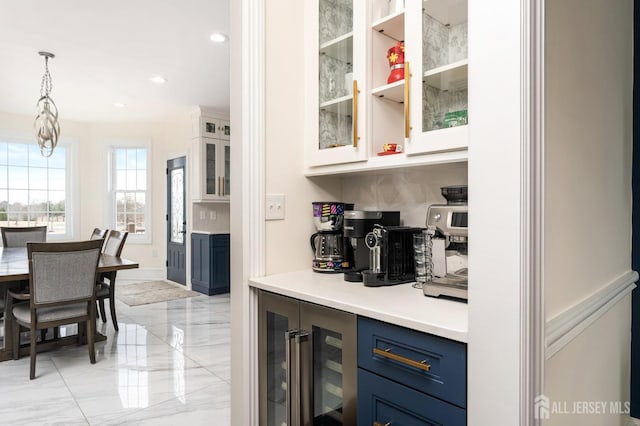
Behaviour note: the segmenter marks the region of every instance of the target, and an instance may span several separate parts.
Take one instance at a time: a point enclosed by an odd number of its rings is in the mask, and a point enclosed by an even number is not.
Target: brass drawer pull
[[[430,371],[431,365],[427,364],[426,359],[421,361],[417,361],[395,354],[391,352],[391,347],[383,350],[378,348],[373,348],[373,354],[381,356],[393,360],[397,361],[404,364],[420,369],[424,371]]]
[[[358,148],[358,140],[360,139],[358,135],[358,96],[359,92],[357,80],[353,79],[353,86],[352,109],[352,116],[353,136],[353,140],[352,144],[354,148]]]
[[[405,139],[410,139],[410,132],[411,128],[410,123],[410,79],[411,77],[409,65],[410,65],[408,61],[405,61],[405,73],[404,96],[404,135]]]
[[[374,421],[373,426],[390,426],[391,424],[391,422],[389,422],[384,424],[380,423],[382,422]]]

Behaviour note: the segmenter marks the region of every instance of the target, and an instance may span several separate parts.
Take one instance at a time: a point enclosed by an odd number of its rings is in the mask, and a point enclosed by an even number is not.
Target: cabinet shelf
[[[404,87],[405,81],[401,80],[393,83],[388,84],[374,88],[371,92],[372,95],[387,100],[394,101],[400,103],[404,103]]]
[[[459,90],[466,89],[468,85],[468,60],[467,59],[429,70],[424,73],[423,80],[425,83],[440,90]]]
[[[405,15],[403,10],[384,17],[376,21],[372,25],[372,29],[377,32],[388,36],[398,41],[404,41]]]
[[[334,58],[342,62],[351,62],[353,57],[353,31],[337,38],[321,44],[319,50],[320,55],[326,55]]]
[[[352,95],[348,95],[346,96],[340,97],[320,104],[320,111],[334,112],[337,113],[343,112],[342,108],[346,107],[352,100]],[[349,112],[352,110],[349,106]]]

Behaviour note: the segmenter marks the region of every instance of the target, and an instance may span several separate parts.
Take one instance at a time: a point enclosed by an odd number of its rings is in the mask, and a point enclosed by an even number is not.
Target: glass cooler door
[[[301,368],[302,374],[301,394],[302,416],[304,424],[311,424],[319,426],[352,425],[356,423],[356,371],[357,367],[356,350],[356,315],[301,302],[300,329],[311,331],[307,344],[303,343],[300,346],[302,362]]]
[[[298,387],[295,381],[295,376],[297,356],[291,356],[292,352],[293,339],[289,339],[290,331],[296,329],[299,322],[299,307],[297,301],[265,292],[259,292],[259,365],[260,425],[267,426],[285,426],[296,423],[291,422],[291,416],[290,409],[295,404],[287,390],[292,391]]]

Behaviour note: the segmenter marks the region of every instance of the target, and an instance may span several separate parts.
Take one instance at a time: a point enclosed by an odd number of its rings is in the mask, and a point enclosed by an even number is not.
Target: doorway
[[[168,159],[166,172],[167,176],[167,259],[166,263],[167,273],[167,279],[183,285],[186,285],[186,198],[185,194],[186,190],[186,158],[185,156],[169,160]]]

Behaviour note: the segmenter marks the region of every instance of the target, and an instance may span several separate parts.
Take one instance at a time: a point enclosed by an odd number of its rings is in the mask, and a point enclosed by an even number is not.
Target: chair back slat
[[[109,232],[109,233],[104,245],[103,252],[105,254],[118,257],[120,256],[129,232],[122,232],[113,230]]]
[[[29,259],[30,279],[30,291],[34,306],[78,301],[79,302],[89,300],[94,297],[96,274],[103,240],[91,240],[89,241],[62,243],[35,243],[29,242],[27,246]]]
[[[36,226],[34,227],[0,227],[0,231],[4,247],[26,247],[26,243],[30,241],[37,242],[45,242],[47,234],[47,226]]]

